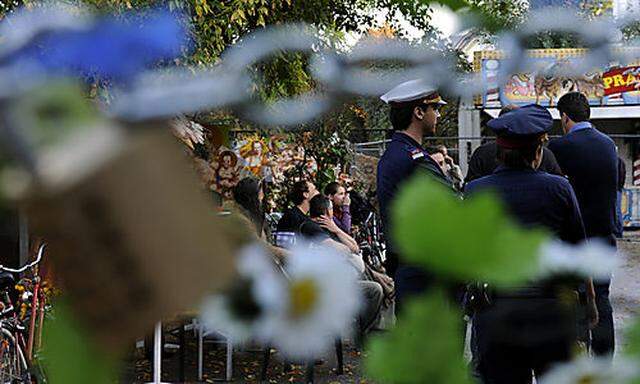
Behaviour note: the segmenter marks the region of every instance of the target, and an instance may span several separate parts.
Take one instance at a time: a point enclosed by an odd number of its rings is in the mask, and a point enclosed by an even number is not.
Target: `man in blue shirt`
[[[422,146],[423,135],[434,136],[440,107],[446,104],[436,90],[421,80],[413,80],[401,84],[391,90],[380,98],[390,106],[390,118],[394,131],[390,142],[377,167],[377,196],[381,214],[387,248],[386,270],[389,275],[394,277],[396,290],[396,310],[400,307],[401,302],[406,296],[424,291],[430,283],[430,276],[422,269],[403,263],[397,252],[392,236],[392,223],[389,210],[395,197],[402,185],[418,172],[422,172],[451,187],[451,181],[443,172],[440,166],[436,163]]]
[[[587,238],[602,240],[616,248],[615,232],[616,228],[616,206],[618,175],[618,162],[614,141],[600,132],[589,122],[590,114],[589,102],[583,94],[576,92],[570,92],[561,97],[557,105],[561,120],[564,136],[549,143],[549,147],[553,152],[563,172],[568,178],[576,194],[584,222]],[[595,282],[596,298],[600,320],[598,326],[591,331],[591,348],[596,355],[613,355],[615,345],[612,309],[609,298],[610,280]]]

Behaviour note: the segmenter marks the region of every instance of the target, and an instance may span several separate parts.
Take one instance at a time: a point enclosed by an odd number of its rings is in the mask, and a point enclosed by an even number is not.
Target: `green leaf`
[[[50,82],[47,86],[34,89],[17,98],[11,102],[11,115],[21,124],[21,128],[32,146],[38,149],[52,147],[64,142],[78,132],[86,131],[94,127],[99,120],[98,114],[91,102],[85,97],[79,84],[71,81],[59,80],[61,81]]]
[[[442,293],[437,292],[408,303],[402,318],[391,332],[383,336],[372,339],[368,346],[368,357],[364,363],[367,374],[375,380],[386,383],[427,383],[470,384],[471,382],[463,357],[462,315],[451,308],[446,302]]]
[[[77,321],[73,316],[69,308],[64,302],[58,301],[55,305],[55,318],[48,322],[44,331],[44,347],[42,360],[46,367],[49,383],[54,384],[86,383],[103,384],[110,384],[116,382],[115,358],[102,352],[90,342],[90,336]]]
[[[538,248],[545,238],[544,233],[540,230],[525,231],[507,216],[498,200],[489,194],[479,194],[471,199],[463,202],[452,194],[449,190],[429,177],[421,176],[413,179],[401,190],[393,208],[394,231],[393,236],[400,249],[402,257],[407,261],[419,264],[431,271],[460,281],[475,280],[484,281],[499,285],[520,283],[529,278],[535,273],[538,256]]]

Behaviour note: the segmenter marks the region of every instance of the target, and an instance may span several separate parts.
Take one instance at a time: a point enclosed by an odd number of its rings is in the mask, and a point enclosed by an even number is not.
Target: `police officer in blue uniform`
[[[431,176],[435,179],[452,188],[452,182],[422,146],[423,136],[434,136],[440,107],[446,104],[435,89],[421,80],[413,80],[398,85],[380,98],[390,106],[390,118],[394,131],[390,142],[377,167],[377,194],[387,246],[387,254],[386,269],[388,274],[394,278],[396,291],[396,310],[400,307],[402,300],[408,295],[424,291],[430,284],[431,279],[427,272],[419,268],[404,264],[399,257],[392,238],[392,225],[389,209],[399,189],[414,174],[420,172]]]
[[[477,370],[485,384],[531,384],[533,375],[539,378],[552,364],[570,359],[576,336],[576,323],[575,316],[565,302],[559,298],[559,292],[573,292],[577,302],[577,291],[580,284],[567,285],[552,281],[535,281],[522,286],[495,292],[489,305],[475,313],[473,331],[476,338]],[[496,193],[514,219],[526,228],[542,227],[560,240],[571,243],[578,243],[586,239],[584,227],[576,196],[569,182],[563,177],[549,174],[537,170],[542,159],[542,147],[553,122],[552,117],[546,109],[537,105],[529,105],[489,121],[488,126],[495,131],[497,138],[497,156],[500,164],[493,174],[470,182],[465,189],[466,198],[471,198],[479,191],[491,190]],[[585,283],[588,293],[590,326],[597,324],[597,311],[594,301],[593,284],[589,281]]]

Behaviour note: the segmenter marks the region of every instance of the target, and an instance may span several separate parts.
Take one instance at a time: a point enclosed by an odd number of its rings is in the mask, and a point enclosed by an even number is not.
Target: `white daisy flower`
[[[343,255],[328,247],[311,247],[301,244],[292,249],[292,256],[288,264],[289,282],[286,287],[283,310],[263,329],[266,338],[285,355],[296,358],[314,358],[326,351],[333,345],[335,337],[345,335],[351,328],[360,307],[360,293],[357,281],[358,277],[354,270]]]
[[[253,292],[260,304],[266,309],[272,311],[282,306],[284,277],[283,274],[276,270],[275,264],[271,257],[261,245],[255,244],[244,248],[238,261],[238,271],[240,275],[253,280]]]
[[[230,339],[232,344],[242,344],[248,342],[253,337],[253,325],[254,321],[249,320],[245,321],[240,319],[233,312],[230,307],[230,303],[224,295],[216,295],[205,298],[200,310],[200,316],[204,329],[204,334],[219,333]]]
[[[282,310],[283,297],[285,290],[285,283],[282,276],[277,272],[269,256],[260,245],[251,245],[241,251],[237,267],[239,274],[239,279],[235,281],[227,292],[207,297],[204,301],[201,308],[201,320],[206,330],[221,333],[228,337],[236,344],[245,343],[252,339],[256,338],[267,318],[272,317]]]
[[[618,359],[612,364],[610,358],[606,357],[598,357],[592,358],[588,356],[583,356],[578,359],[571,362],[559,365],[553,368],[545,375],[540,379],[539,384],[629,384],[631,380],[638,377],[639,371],[637,365],[632,361],[625,359]]]
[[[618,260],[615,249],[597,240],[592,240],[575,246],[559,241],[551,241],[543,245],[540,250],[539,267],[539,275],[546,276],[564,274],[575,274],[586,277],[592,277],[596,280],[605,279],[609,278],[616,267]]]

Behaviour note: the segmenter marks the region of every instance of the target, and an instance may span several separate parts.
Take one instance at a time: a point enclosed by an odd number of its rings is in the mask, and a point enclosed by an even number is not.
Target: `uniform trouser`
[[[613,356],[615,348],[615,336],[613,318],[613,311],[609,296],[610,294],[610,287],[611,279],[600,281],[594,281],[594,285],[596,297],[596,304],[598,311],[599,321],[596,327],[589,332],[587,328],[583,331],[587,336],[588,345],[593,353],[598,356]],[[610,245],[616,249],[616,238],[612,235],[599,238],[596,237],[592,238],[603,242]]]
[[[435,275],[430,273],[423,268],[410,265],[406,265],[400,264],[398,267],[394,276],[395,298],[395,314],[399,314],[401,309],[408,298],[425,293],[430,288],[436,285],[443,289],[452,303],[461,304],[464,292],[464,285],[456,284],[449,281],[438,280]]]
[[[593,353],[599,356],[613,355],[615,347],[615,338],[613,318],[613,312],[609,297],[609,292],[610,282],[595,284],[596,302],[599,317],[599,321],[596,327],[591,330],[591,339],[590,346]]]
[[[395,305],[396,314],[398,314],[404,303],[410,297],[423,293],[432,285],[433,281],[432,276],[422,269],[414,266],[404,265],[399,265],[394,276],[396,307]]]
[[[483,384],[531,384],[533,375],[540,378],[553,364],[570,360],[576,336],[575,315],[556,298],[496,298],[491,307],[475,314],[473,330],[477,341],[477,368]]]
[[[472,376],[476,378],[480,378],[478,359],[479,355],[478,350],[478,336],[476,328],[477,326],[477,322],[474,315],[471,319],[471,333],[469,343],[470,351],[471,355],[470,366]]]

